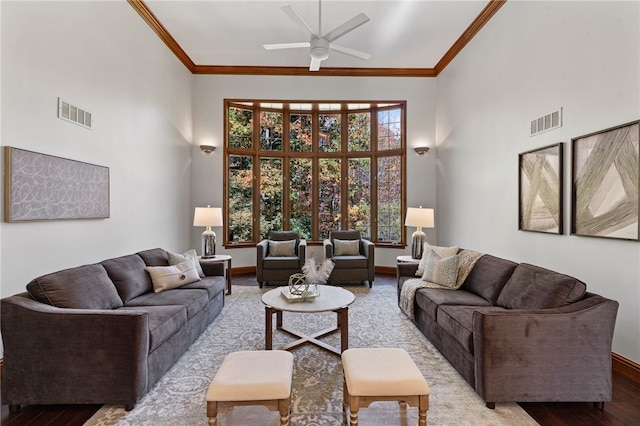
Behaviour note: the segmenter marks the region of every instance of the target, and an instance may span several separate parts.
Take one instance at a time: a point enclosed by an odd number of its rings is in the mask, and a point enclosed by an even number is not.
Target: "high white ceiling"
[[[314,30],[318,31],[318,0],[260,0],[248,1],[212,0],[190,1],[144,0],[148,7],[196,65],[308,67],[310,61],[309,48],[266,51],[261,45],[271,43],[308,42],[310,36],[282,10],[283,6],[292,5]],[[371,54],[370,60],[363,60],[332,51],[328,59],[322,62],[322,67],[377,68],[433,68],[487,4],[489,0],[397,0],[393,1],[377,0],[322,0],[322,34],[326,33],[362,12],[370,18],[369,22],[336,40],[336,44]]]

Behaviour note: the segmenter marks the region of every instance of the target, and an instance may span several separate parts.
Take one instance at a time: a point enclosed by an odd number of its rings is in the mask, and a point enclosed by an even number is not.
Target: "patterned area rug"
[[[85,425],[91,426],[139,426],[207,426],[205,393],[224,356],[238,350],[264,350],[264,308],[261,302],[261,295],[270,289],[260,289],[256,286],[234,286],[233,294],[227,297],[225,307],[219,316],[154,388],[138,402],[134,410],[127,412],[120,406],[103,406]],[[430,387],[430,407],[428,411],[428,423],[434,425],[538,425],[517,403],[496,404],[496,410],[490,410],[472,389],[398,308],[395,288],[391,285],[376,285],[371,290],[366,286],[346,286],[357,296],[349,311],[349,347],[402,347],[410,354],[422,372]],[[294,363],[291,424],[303,426],[343,425],[342,394],[342,371],[339,358],[308,343],[293,351]],[[417,408],[402,406],[394,402],[380,402],[360,411],[360,425],[417,424]],[[279,415],[262,407],[237,407],[227,413],[218,415],[220,425],[278,425]],[[293,314],[284,312],[284,324],[307,333],[321,330],[335,324],[336,313]],[[274,349],[294,339],[282,332],[274,331]],[[339,332],[322,339],[339,348]]]

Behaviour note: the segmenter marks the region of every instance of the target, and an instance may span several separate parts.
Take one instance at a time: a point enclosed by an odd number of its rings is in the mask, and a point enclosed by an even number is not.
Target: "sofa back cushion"
[[[169,261],[167,252],[164,249],[158,248],[142,251],[137,253],[142,259],[147,266],[169,266]]]
[[[518,264],[512,261],[486,254],[476,261],[476,263],[463,284],[462,289],[470,291],[480,296],[494,304],[503,288],[511,276]]]
[[[34,279],[27,285],[27,289],[33,298],[40,302],[62,308],[89,309],[113,309],[122,307],[123,303],[114,285],[103,266],[99,264],[92,264],[64,270],[42,276]]]
[[[555,308],[575,302],[583,298],[587,285],[573,277],[528,264],[522,263],[516,267],[510,279],[505,285],[498,298],[496,304],[505,308],[518,309],[542,309]]]
[[[101,263],[110,278],[113,282],[121,299],[124,303],[140,295],[153,291],[152,281],[146,269],[147,266],[140,256],[135,254],[106,260]]]

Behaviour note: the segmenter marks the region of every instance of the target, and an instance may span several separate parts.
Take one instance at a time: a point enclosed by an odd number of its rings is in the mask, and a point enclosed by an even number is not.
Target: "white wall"
[[[121,2],[1,2],[2,80],[1,144],[110,167],[110,187],[111,217],[103,220],[74,220],[19,223],[0,223],[1,239],[1,294],[9,295],[25,291],[25,286],[32,278],[51,272],[155,247],[186,249],[189,244],[192,217],[190,188],[191,174],[191,75],[127,3]],[[57,118],[57,100],[59,96],[93,113],[93,130],[88,130]]]
[[[195,206],[209,205],[222,207],[223,197],[223,102],[225,98],[263,99],[272,100],[379,100],[407,100],[407,146],[411,147],[421,140],[433,147],[435,142],[435,79],[412,78],[285,77],[233,76],[195,76],[193,91],[194,105],[194,146],[205,143],[217,145],[219,149],[209,156],[204,155],[197,147],[193,147],[193,166],[192,199]],[[407,158],[407,205],[415,206],[435,207],[435,147],[426,156],[419,156],[409,148]],[[217,251],[233,255],[233,267],[255,266],[255,248],[235,249],[222,249],[219,242]],[[395,266],[396,256],[410,253],[410,249],[376,249],[376,266]],[[195,228],[191,236],[192,246],[199,248],[202,229]],[[426,230],[428,241],[436,241],[435,230]],[[318,246],[311,246],[309,252],[316,257],[321,258]],[[216,229],[220,242],[222,239],[222,229]],[[411,228],[408,236],[416,229]]]
[[[437,201],[441,219],[438,225],[438,241],[443,244],[454,244],[518,261],[525,261],[575,276],[587,283],[588,290],[616,300],[620,303],[613,345],[614,352],[640,363],[640,242],[569,236],[570,208],[570,139],[640,118],[640,2],[531,2],[509,1],[437,79],[438,100],[437,105]],[[518,153],[558,142],[565,142],[565,236],[518,232]],[[561,106],[564,112],[563,128],[529,138],[530,120],[552,111]]]

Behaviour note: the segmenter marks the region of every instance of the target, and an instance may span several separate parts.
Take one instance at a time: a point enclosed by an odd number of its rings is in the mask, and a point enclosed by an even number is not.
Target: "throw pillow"
[[[422,278],[425,281],[434,283],[447,288],[454,289],[456,288],[459,260],[459,256],[457,255],[446,257],[442,257],[434,251],[430,251],[427,256],[425,263],[425,269]]]
[[[423,250],[423,255],[421,259],[417,270],[415,275],[420,277],[424,274],[426,258],[427,258],[429,253],[432,251],[439,255],[439,256],[443,258],[453,256],[458,253],[459,247],[455,246],[451,247],[442,247],[429,245],[428,243],[424,243]]]
[[[339,256],[353,256],[359,254],[359,248],[360,240],[347,240],[333,239],[334,249],[334,255]]]
[[[200,280],[196,269],[191,259],[188,259],[176,265],[168,266],[146,267],[151,277],[155,293],[170,289],[177,288],[190,283]]]
[[[296,240],[290,240],[280,241],[268,240],[269,248],[268,256],[279,257],[290,257],[295,256],[295,248]]]
[[[205,278],[205,275],[198,259],[198,256],[195,249],[191,249],[186,252],[182,254],[172,253],[168,251],[167,252],[169,263],[169,265],[176,265],[179,263],[183,262],[189,258],[193,260],[196,269],[200,278]]]

